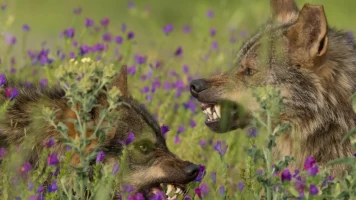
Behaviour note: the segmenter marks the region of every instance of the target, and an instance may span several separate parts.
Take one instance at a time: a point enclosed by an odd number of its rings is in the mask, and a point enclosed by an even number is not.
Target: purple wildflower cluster
[[[19,92],[17,88],[11,88],[5,87],[3,91],[4,91],[6,97],[11,101],[15,99],[19,94]],[[0,74],[0,87],[6,86],[7,80],[5,75],[4,74]]]

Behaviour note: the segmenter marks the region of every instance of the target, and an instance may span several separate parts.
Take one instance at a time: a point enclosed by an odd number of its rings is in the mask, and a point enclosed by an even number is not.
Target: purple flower
[[[139,64],[140,65],[145,63],[147,58],[144,56],[142,56],[138,54],[136,54],[135,57],[137,64]]]
[[[167,35],[171,32],[172,32],[174,28],[172,24],[167,24],[167,25],[163,27],[163,32]]]
[[[131,9],[135,7],[135,3],[133,1],[129,1],[128,4],[128,8]]]
[[[136,66],[134,65],[130,67],[128,67],[127,71],[129,75],[134,75],[136,72]]]
[[[16,37],[10,34],[5,34],[5,38],[4,36],[6,43],[8,43],[10,45],[15,45],[17,40],[16,41]]]
[[[121,31],[124,32],[126,31],[127,27],[125,23],[123,23],[121,27]]]
[[[44,190],[44,188],[42,184],[41,184],[37,190],[37,193],[42,193]]]
[[[116,162],[113,167],[112,174],[115,175],[119,172],[120,169],[118,164]]]
[[[165,82],[163,87],[164,91],[165,89],[166,91],[171,89],[171,83],[167,82]]]
[[[220,157],[223,157],[225,154],[227,150],[228,146],[226,145],[227,146],[222,146],[222,142],[219,140],[214,146],[214,150],[215,150],[219,153]]]
[[[111,42],[112,41],[112,37],[110,33],[108,32],[104,33],[104,34],[102,38],[105,42]]]
[[[133,132],[130,132],[127,138],[126,137],[125,145],[129,145],[130,144],[135,140],[135,136]]]
[[[34,183],[31,181],[29,181],[28,184],[28,191],[31,191],[34,187]]]
[[[222,185],[219,189],[219,191],[220,195],[224,196],[225,194],[225,187],[223,186]]]
[[[110,19],[107,17],[103,18],[101,21],[101,25],[106,27],[106,25],[107,27],[110,22]]]
[[[239,182],[238,184],[239,192],[242,192],[245,186],[244,182]]]
[[[216,34],[216,29],[215,28],[211,28],[210,30],[210,34],[213,38]]]
[[[215,41],[213,41],[211,46],[213,50],[219,49],[218,48],[218,43]]]
[[[7,80],[5,75],[4,74],[0,74],[0,86],[1,86],[7,83]]]
[[[21,172],[25,174],[27,174],[32,168],[31,164],[28,162],[26,162],[21,169]]]
[[[74,14],[77,15],[81,14],[82,10],[82,8],[80,7],[76,8],[74,8],[73,11]]]
[[[184,132],[184,127],[185,126],[181,125],[178,127],[177,134],[183,133],[181,132]]]
[[[49,193],[57,191],[58,188],[56,180],[54,180],[51,185],[48,186],[48,191]]]
[[[311,183],[309,190],[310,195],[315,195],[319,193],[318,187],[316,185],[312,184]]]
[[[58,175],[59,171],[59,166],[56,166],[56,170],[51,174],[56,177]]]
[[[80,48],[80,55],[82,56],[88,53],[91,49],[91,47],[87,45],[82,45]]]
[[[40,80],[40,84],[42,87],[46,87],[48,84],[48,80],[45,78]]]
[[[7,9],[7,5],[6,4],[2,4],[4,5],[1,5],[1,8],[3,11]]]
[[[183,65],[183,67],[182,68],[184,73],[188,73],[189,69],[188,65]]]
[[[189,100],[187,103],[183,103],[183,105],[185,109],[189,109],[193,112],[196,112],[197,111],[196,104],[193,100]]]
[[[105,50],[105,45],[100,43],[96,44],[95,44],[92,49],[93,52],[101,52]]]
[[[216,183],[216,172],[212,172],[210,175],[210,177],[215,185]]]
[[[2,160],[5,156],[6,158],[7,152],[2,146],[0,149],[0,160]]]
[[[25,86],[28,88],[32,86],[32,83],[30,82],[25,82]]]
[[[281,178],[282,182],[287,181],[291,181],[291,179],[292,177],[290,172],[289,169],[284,169],[281,174]]]
[[[166,135],[169,130],[169,127],[163,124],[161,127],[161,132],[163,135],[165,139],[166,137]]]
[[[293,178],[297,178],[295,177],[299,174],[299,170],[297,169],[294,170]]]
[[[197,182],[201,182],[204,177],[206,173],[206,169],[205,171],[206,167],[203,165],[199,165],[199,173],[195,180],[193,181]]]
[[[18,88],[5,88],[5,93],[7,98],[11,101],[19,95],[19,93],[17,89]]]
[[[67,38],[73,38],[75,34],[75,32],[73,28],[71,28],[64,30],[62,33],[62,35],[66,37]]]
[[[213,18],[214,16],[214,12],[212,10],[208,10],[206,14],[208,18]]]
[[[314,166],[311,167],[307,169],[308,175],[310,176],[314,176],[318,173],[319,169],[318,171],[318,167],[315,163]]]
[[[120,36],[116,36],[115,38],[115,42],[120,45],[123,43],[123,38]]]
[[[30,195],[32,196],[29,196],[28,200],[37,200],[37,197],[34,195]]]
[[[304,163],[304,169],[307,170],[312,167],[313,167],[315,163],[315,159],[313,157],[309,156],[308,156]]]
[[[127,35],[128,40],[129,40],[133,39],[135,35],[134,32],[130,31]]]
[[[25,24],[24,24],[22,28],[24,32],[29,32],[30,30],[30,29],[29,25]]]
[[[183,32],[186,33],[190,33],[191,31],[191,27],[188,25],[184,25],[183,28]]]
[[[134,187],[131,185],[127,185],[123,184],[122,186],[124,194],[125,193],[129,193],[133,191],[134,191]]]
[[[174,143],[176,144],[180,144],[181,142],[180,137],[179,139],[179,134],[176,134],[175,138],[174,139]]]
[[[201,147],[204,147],[207,143],[205,139],[202,139],[202,141],[201,139],[199,143]]]
[[[246,133],[247,137],[252,138],[256,137],[258,134],[258,130],[255,128],[248,128],[246,131]]]
[[[58,154],[54,153],[50,155],[49,155],[47,159],[47,164],[51,166],[51,165],[55,165],[59,163],[59,161],[57,157],[57,155]]]
[[[201,189],[199,188],[195,188],[194,191],[197,195],[199,198],[200,199],[202,199]]]
[[[90,19],[91,18],[86,18],[85,21],[85,26],[88,27],[92,27],[94,24],[94,20]]]
[[[74,52],[70,52],[69,55],[70,58],[75,58],[75,53]]]
[[[329,181],[333,181],[334,179],[334,177],[330,176],[329,176],[323,181],[322,186],[325,187]]]
[[[145,86],[145,87],[141,89],[141,93],[148,93],[150,90],[149,86]]]
[[[190,120],[190,125],[193,129],[196,125],[196,122],[194,120]]]
[[[183,50],[181,46],[179,46],[176,50],[175,52],[175,56],[181,56],[183,52]]]
[[[190,196],[187,194],[184,198],[184,200],[191,200]]]
[[[209,192],[209,188],[207,184],[201,184],[200,187],[201,192],[203,196],[207,195]]]
[[[105,154],[103,151],[101,151],[97,154],[96,159],[96,163],[100,163],[104,158]]]

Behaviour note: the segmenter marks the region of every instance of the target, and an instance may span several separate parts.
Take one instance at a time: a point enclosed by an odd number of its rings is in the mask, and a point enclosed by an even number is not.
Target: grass
[[[119,55],[124,56],[125,63],[130,67],[136,64],[137,70],[135,75],[129,76],[129,85],[132,96],[146,104],[149,110],[157,116],[160,123],[170,127],[167,137],[167,143],[171,151],[183,159],[202,164],[206,166],[206,176],[202,182],[209,185],[211,191],[206,199],[224,198],[228,193],[231,199],[236,194],[241,199],[252,198],[251,193],[256,195],[262,185],[257,185],[257,181],[248,179],[254,175],[256,170],[264,169],[259,165],[255,166],[244,150],[254,145],[263,146],[271,130],[261,130],[258,138],[247,138],[245,132],[241,130],[219,135],[213,133],[204,126],[205,117],[201,112],[197,102],[192,100],[188,89],[191,78],[206,77],[231,68],[234,55],[245,38],[269,17],[268,1],[228,0],[165,1],[159,0],[143,1],[136,0],[134,8],[128,8],[126,1],[105,0],[99,3],[95,0],[77,1],[67,0],[57,1],[35,0],[30,1],[22,0],[15,1],[0,1],[9,7],[4,11],[0,10],[0,33],[11,33],[17,37],[17,43],[12,48],[1,39],[0,44],[1,70],[8,75],[28,81],[37,82],[46,77],[50,85],[57,82],[52,69],[69,59],[60,60],[56,54],[58,49],[67,55],[71,52],[77,53],[78,50],[71,45],[72,39],[60,39],[59,35],[63,30],[71,27],[75,28],[75,40],[81,40],[91,46],[101,41],[101,36],[104,31],[97,35],[92,36],[85,33],[84,20],[87,17],[94,19],[97,26],[102,18],[109,17],[110,24],[106,30],[115,36],[119,35],[124,37],[124,42],[121,46],[112,42],[108,51],[100,55],[116,65],[115,48],[118,48]],[[356,19],[356,13],[351,9],[356,7],[356,2],[349,0],[342,3],[331,0],[315,0],[307,2],[315,4],[324,4],[329,24],[347,30],[356,31],[356,25],[350,23],[350,19]],[[45,48],[51,49],[48,56],[55,59],[53,65],[35,66],[29,66],[29,58],[25,55],[26,49],[39,51],[43,41],[46,41]],[[219,155],[214,149],[214,145],[218,140],[226,142],[228,149],[223,159]],[[151,87],[156,78],[160,81],[161,87],[151,94],[141,92],[143,88],[147,86]],[[166,90],[162,87],[166,82],[173,86],[183,81],[184,86],[180,89],[172,89]],[[139,66],[133,58],[135,54],[147,57],[147,61]],[[126,37],[127,31],[135,31],[135,38],[133,43],[128,43]],[[173,32],[166,34],[161,29],[167,24],[173,24],[174,28]],[[22,24],[29,24],[31,28],[30,33],[22,33]],[[79,16],[72,14],[72,9],[82,6],[83,10]],[[150,64],[154,64],[159,61],[163,67],[159,70],[150,68]],[[243,181],[247,187],[241,195],[239,191],[239,185]],[[173,56],[178,47],[183,48],[183,54],[179,56]],[[190,33],[186,33],[182,30],[184,25],[188,25],[192,28]],[[206,16],[207,10],[213,10],[215,15],[211,19]],[[210,174],[216,172],[217,179],[216,183],[210,178]],[[127,30],[124,34],[120,28],[124,22],[127,26]],[[216,35],[212,37],[209,32],[214,27],[217,31]],[[224,186],[226,191],[220,196],[220,187]],[[152,77],[142,81],[142,75],[150,76],[152,73]],[[218,49],[212,48],[212,42],[217,42]],[[179,126],[184,126],[184,132],[178,133]],[[10,62],[11,57],[16,58],[16,65]],[[11,67],[17,69],[16,73],[9,73]],[[298,1],[299,8],[307,1]],[[188,66],[188,72],[183,71],[184,64]],[[94,60],[99,54],[91,54]],[[191,104],[190,108],[185,108],[187,103]],[[125,57],[130,49],[130,57]],[[207,145],[200,145],[204,140]],[[191,126],[193,120],[197,125]],[[178,136],[181,142],[176,142]]]

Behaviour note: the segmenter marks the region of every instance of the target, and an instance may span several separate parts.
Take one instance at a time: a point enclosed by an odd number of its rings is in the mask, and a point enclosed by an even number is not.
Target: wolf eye
[[[153,142],[145,141],[143,142],[142,142],[136,145],[136,147],[140,152],[145,154],[150,152],[153,151],[154,147],[155,146],[151,143]]]
[[[144,152],[146,152],[148,149],[147,145],[141,145],[139,146],[141,151]]]
[[[248,76],[253,76],[251,75],[255,74],[256,70],[252,69],[248,67],[246,69],[245,67],[244,74]]]

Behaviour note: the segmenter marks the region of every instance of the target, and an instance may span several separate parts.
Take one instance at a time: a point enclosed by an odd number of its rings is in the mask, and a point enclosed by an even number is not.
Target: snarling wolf
[[[105,137],[105,141],[100,144],[94,141],[85,148],[93,148],[93,145],[100,145],[100,149],[105,152],[103,164],[118,163],[124,146],[118,141],[125,141],[130,132],[134,133],[135,139],[131,145],[135,148],[128,148],[128,173],[123,176],[124,184],[131,185],[135,188],[135,193],[140,192],[147,198],[153,193],[162,192],[162,184],[169,185],[168,190],[176,189],[176,192],[180,193],[184,192],[185,185],[195,179],[199,173],[199,166],[187,161],[182,160],[169,151],[159,125],[150,113],[138,102],[130,96],[127,90],[127,75],[126,67],[123,67],[121,73],[114,79],[113,84],[119,87],[122,95],[118,100],[124,103],[117,107],[116,111],[119,115],[118,123],[113,125],[112,133],[108,133],[109,136]],[[56,117],[58,121],[63,121],[68,128],[68,136],[75,137],[74,123],[69,120],[75,118],[74,111],[68,106],[64,91],[60,88],[56,87],[47,89],[34,86],[28,87],[21,83],[8,81],[6,87],[16,87],[19,91],[19,96],[17,96],[14,103],[7,111],[0,124],[0,129],[2,133],[0,137],[0,146],[9,149],[13,149],[10,147],[19,146],[22,148],[31,147],[26,149],[28,153],[23,156],[32,166],[37,167],[41,154],[45,147],[42,142],[47,141],[52,137],[55,139],[61,135],[49,124],[40,119],[38,112],[45,105],[50,106],[52,109],[57,110]],[[59,158],[64,156],[66,151],[66,147],[61,141],[57,141],[55,145],[52,149],[53,153],[57,153]],[[90,116],[95,124],[99,115],[96,111],[92,111]],[[71,163],[74,167],[78,164],[78,157],[73,155],[71,159]],[[93,161],[95,165],[95,157]]]
[[[193,80],[190,85],[191,93],[202,105],[203,112],[207,114],[206,125],[215,132],[224,132],[247,127],[251,121],[251,112],[257,112],[260,108],[251,92],[254,88],[267,85],[280,88],[281,94],[285,108],[280,114],[278,122],[286,122],[292,125],[292,131],[277,138],[276,157],[293,156],[296,160],[294,167],[302,168],[304,159],[308,156],[313,156],[320,165],[337,158],[352,156],[352,148],[350,142],[341,143],[344,135],[354,127],[356,117],[352,107],[351,98],[356,89],[356,48],[353,37],[350,33],[337,30],[328,26],[323,6],[305,4],[300,11],[293,0],[270,0],[272,17],[261,29],[242,45],[236,56],[233,70],[209,78]],[[336,171],[342,171],[345,166],[335,166]],[[240,114],[239,110],[248,111]]]

